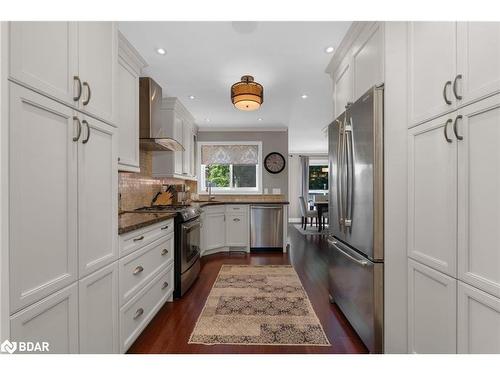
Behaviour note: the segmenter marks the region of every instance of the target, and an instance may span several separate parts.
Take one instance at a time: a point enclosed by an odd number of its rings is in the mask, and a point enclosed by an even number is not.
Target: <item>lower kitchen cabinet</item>
[[[80,353],[93,354],[110,354],[119,352],[119,316],[118,293],[118,262],[114,262],[79,281],[79,329]]]
[[[248,206],[232,205],[226,205],[226,246],[243,247],[249,246],[249,219]]]
[[[457,347],[457,330],[456,326],[457,312],[456,289],[457,280],[413,260],[408,259],[408,353],[418,353],[439,354],[456,353]]]
[[[489,353],[496,354],[500,354],[500,299],[469,285],[459,281],[458,286],[458,353],[471,353],[484,354]]]
[[[201,238],[202,252],[205,251],[226,246],[226,221],[225,206],[221,204],[220,206],[204,207],[203,210]]]
[[[78,289],[77,282],[32,305],[25,309],[11,316],[11,341],[49,342],[49,353],[78,353],[79,342],[78,315]]]

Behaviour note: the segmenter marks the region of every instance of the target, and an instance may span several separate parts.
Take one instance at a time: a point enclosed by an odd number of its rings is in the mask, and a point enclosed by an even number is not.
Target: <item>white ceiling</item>
[[[289,129],[289,152],[327,152],[327,141],[322,130],[332,119],[331,83],[328,76],[324,71],[332,55],[324,52],[326,46],[338,47],[351,22],[120,22],[120,30],[149,64],[144,73],[154,78],[163,88],[163,96],[177,96],[193,115],[200,128],[244,128],[249,129],[284,127]],[[253,75],[256,81],[264,85],[264,103],[258,111],[244,112],[233,108],[230,99],[230,86],[245,74]],[[159,55],[155,50],[160,47],[166,50],[166,55]],[[302,99],[301,94],[308,94],[308,99]],[[193,94],[195,99],[188,99]]]

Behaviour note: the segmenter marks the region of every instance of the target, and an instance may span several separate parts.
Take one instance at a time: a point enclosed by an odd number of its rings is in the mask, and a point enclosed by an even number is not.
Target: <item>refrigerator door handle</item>
[[[342,179],[343,173],[343,168],[344,146],[344,123],[337,120],[339,127],[339,137],[337,147],[337,174],[336,178],[337,186],[337,206],[340,230],[342,230],[344,222],[343,215],[343,183]]]
[[[353,196],[354,173],[353,150],[353,136],[352,117],[350,117],[348,125],[347,122],[344,130],[346,142],[346,193],[346,205],[345,209],[346,213],[344,220],[345,227],[351,227],[352,223]]]
[[[328,239],[327,242],[343,255],[349,259],[364,267],[368,266],[369,262],[368,261],[363,259],[359,259],[348,253],[342,249],[338,246],[338,242],[332,239]]]

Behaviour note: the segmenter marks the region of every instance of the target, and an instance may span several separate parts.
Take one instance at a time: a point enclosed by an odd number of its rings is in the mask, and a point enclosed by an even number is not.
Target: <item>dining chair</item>
[[[317,212],[313,210],[309,210],[307,207],[306,202],[303,196],[299,196],[299,202],[301,210],[302,217],[301,220],[301,225],[305,230],[307,226],[308,218],[311,218],[311,227],[313,224],[313,218],[316,218],[316,225],[318,224],[317,219]]]

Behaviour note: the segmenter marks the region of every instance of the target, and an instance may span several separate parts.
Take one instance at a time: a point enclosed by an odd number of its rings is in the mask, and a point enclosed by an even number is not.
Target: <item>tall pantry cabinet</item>
[[[10,294],[10,338],[15,341],[49,341],[51,353],[112,353],[118,351],[118,305],[117,180],[118,143],[116,123],[117,29],[114,22],[11,22],[9,26],[10,39],[9,104],[9,148]]]
[[[500,353],[500,231],[500,108],[500,23],[458,22],[416,22],[409,25],[408,38],[409,62],[408,129],[408,309],[408,352],[437,353]]]

